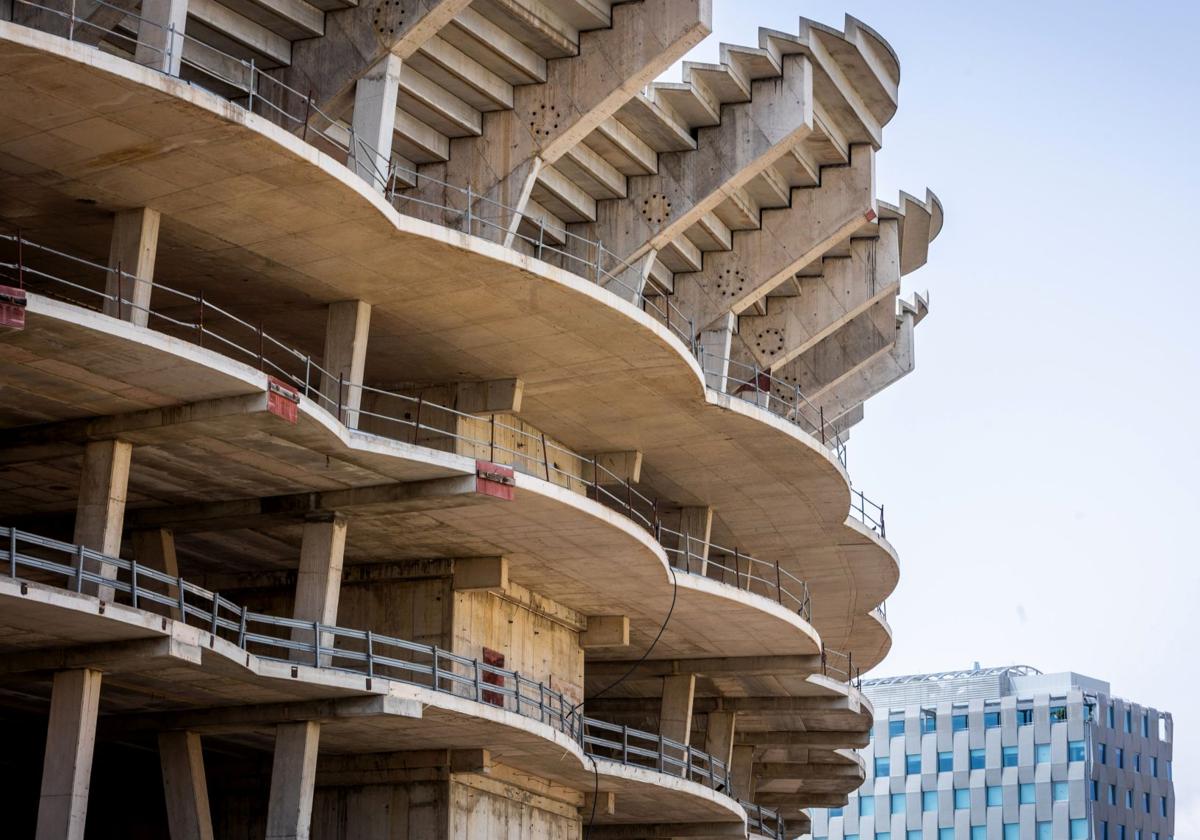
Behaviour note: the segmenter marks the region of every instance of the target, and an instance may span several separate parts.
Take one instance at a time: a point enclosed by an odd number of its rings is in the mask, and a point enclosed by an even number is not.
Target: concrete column
[[[686,562],[688,571],[707,576],[709,547],[713,514],[711,507],[686,507],[681,509],[679,531],[682,535],[679,539],[680,558]]]
[[[341,404],[342,410],[339,419],[351,428],[358,428],[358,413],[362,400],[362,390],[371,311],[371,305],[357,300],[335,302],[328,306],[323,365],[326,375],[322,380],[321,390],[326,402],[324,407],[334,413]],[[340,374],[342,385],[342,392],[339,399],[338,388]]]
[[[736,713],[727,711],[716,711],[708,713],[705,746],[705,751],[715,759],[723,762],[728,770],[732,773],[732,766],[733,744],[735,733]]]
[[[138,326],[147,326],[161,216],[157,211],[145,208],[117,212],[115,216],[108,265],[110,269],[106,281],[106,293],[111,299],[105,299],[103,310],[105,314],[128,321]],[[165,0],[145,0],[152,3],[161,2]],[[117,296],[123,301],[118,307]]]
[[[132,532],[133,559],[140,565],[146,566],[174,577],[178,577],[180,573],[177,561],[173,531],[166,529],[152,529]],[[173,599],[178,598],[178,586],[167,585],[163,588],[164,594]],[[177,620],[182,618],[177,607],[169,609],[169,615]],[[150,586],[155,584],[150,581],[144,581],[145,585]]]
[[[138,37],[134,60],[138,63],[174,76],[179,76],[182,56],[188,4],[187,0],[142,0]]]
[[[213,831],[200,736],[193,732],[172,731],[160,733],[158,740],[170,836],[171,840],[213,840]]]
[[[601,275],[600,282],[604,288],[631,303],[638,305],[643,291],[657,257],[657,250],[652,249],[633,261],[618,273],[614,264],[602,264],[601,268],[616,275],[612,277]],[[666,311],[670,304],[668,296],[664,295],[660,305],[663,311],[653,313],[655,317],[665,321],[667,317]],[[672,319],[682,321],[684,316],[674,313]],[[623,258],[626,252],[616,252],[619,258]],[[680,329],[686,331],[686,325],[679,322]]]
[[[377,189],[384,189],[391,158],[397,99],[402,62],[398,56],[390,53],[356,81],[352,126],[355,141],[351,156],[355,171]]]
[[[267,821],[266,840],[307,840],[310,835],[311,817],[320,728],[320,724],[313,721],[281,724],[276,727],[276,739],[272,771]]]
[[[293,618],[325,624],[335,624],[337,617],[347,526],[345,518],[337,514],[331,514],[326,517],[307,521],[304,526],[299,570],[297,580]],[[313,631],[296,628],[292,632],[292,640],[311,644],[314,638]],[[292,658],[314,665],[313,657],[302,651],[292,651]],[[322,634],[322,646],[331,646],[333,641],[331,634]],[[329,664],[329,657],[322,657],[322,664]]]
[[[753,776],[754,754],[754,745],[737,745],[732,748],[731,755],[731,777],[733,788],[733,794],[735,798],[753,800],[755,792],[755,786]]]
[[[663,683],[659,729],[662,737],[670,739],[686,746],[690,743],[690,738],[695,682],[695,674],[665,676]],[[684,761],[685,755],[679,750],[664,749],[665,754]],[[671,768],[663,767],[664,772],[677,772],[681,775],[686,775],[686,768]]]
[[[90,670],[59,671],[54,676],[45,756],[43,768],[36,835],[37,840],[83,840],[102,673]]]
[[[737,317],[731,312],[727,312],[715,322],[700,333],[700,346],[706,385],[722,393],[732,390],[736,390],[736,386],[731,389],[728,379],[730,374],[729,361],[731,354],[732,337]],[[751,377],[736,377],[743,380]]]
[[[91,441],[85,447],[73,542],[115,558],[120,551],[132,448],[130,443],[118,440]],[[94,584],[84,584],[84,591],[106,600],[113,599],[112,587],[98,587]],[[111,564],[103,563],[89,571],[98,571],[104,578],[116,577],[116,567]]]

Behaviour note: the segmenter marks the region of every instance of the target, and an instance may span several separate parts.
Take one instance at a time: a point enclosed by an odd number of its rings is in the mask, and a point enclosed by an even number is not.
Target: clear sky
[[[899,113],[886,128],[877,170],[879,197],[894,202],[899,188],[920,196],[931,186],[946,206],[946,223],[925,267],[905,278],[905,291],[930,290],[931,314],[916,330],[916,371],[870,401],[850,443],[850,471],[856,485],[886,505],[888,534],[901,555],[901,583],[887,606],[896,644],[877,675],[1020,663],[1048,671],[1073,670],[1110,681],[1115,694],[1174,713],[1178,839],[1200,837],[1200,655],[1200,575],[1196,544],[1200,521],[1200,370],[1194,206],[1200,179],[1200,92],[1195,61],[1200,3],[916,2],[714,0],[714,33],[690,57],[713,62],[720,41],[757,45],[757,26],[795,32],[799,15],[840,27],[847,11],[874,28],[896,48],[902,67]]]

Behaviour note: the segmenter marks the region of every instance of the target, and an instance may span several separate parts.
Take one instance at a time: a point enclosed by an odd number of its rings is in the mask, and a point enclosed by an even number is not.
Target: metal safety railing
[[[709,387],[754,404],[790,421],[831,449],[841,464],[845,467],[847,455],[844,434],[838,431],[835,424],[825,419],[823,406],[812,403],[802,392],[797,382],[789,382],[774,375],[770,370],[710,352],[698,344],[696,355]]]
[[[101,0],[88,0],[120,15],[111,27],[79,15],[75,0],[13,0],[13,20],[19,9],[38,11],[17,22],[95,46],[102,38],[143,65],[178,78],[178,68],[191,68],[198,77],[193,83],[248,111],[267,118],[343,163],[377,188],[398,211],[515,247],[519,243],[527,253],[541,260],[556,259],[567,270],[611,290],[660,322],[706,364],[697,339],[695,320],[677,307],[664,289],[648,295],[636,267],[643,255],[618,255],[603,244],[562,228],[548,228],[543,217],[528,214],[491,197],[487,191],[438,179],[397,163],[389,150],[378,150],[349,126],[324,111],[309,93],[289,86],[251,59],[231,55],[174,27],[167,26]],[[795,385],[744,363],[726,360],[725,392],[748,400],[792,421],[833,449],[843,466],[846,462],[845,439]],[[220,83],[217,89],[198,81],[206,76]],[[626,280],[631,272],[640,278]],[[143,30],[155,37],[142,37]]]
[[[56,298],[135,322],[214,350],[278,378],[351,429],[500,464],[573,490],[628,517],[654,535],[676,568],[710,577],[719,570],[722,582],[785,603],[808,621],[812,615],[808,584],[777,564],[664,527],[659,501],[636,488],[632,482],[605,466],[597,457],[578,453],[515,422],[458,411],[415,394],[350,383],[264,330],[261,322],[251,323],[198,294],[189,293],[156,281],[152,284],[126,272],[119,264],[111,267],[27,240],[19,234],[0,234],[0,245],[13,253],[0,256],[0,280],[24,289],[31,286]],[[153,289],[155,306],[148,306]]]
[[[585,718],[583,742],[588,755],[615,761],[625,765],[645,767],[661,773],[682,777],[727,794],[730,790],[729,772],[725,763],[689,745],[665,737],[644,732],[636,729],[591,718]]]
[[[855,688],[861,688],[861,669],[854,666],[852,652],[843,652],[823,645],[821,655],[821,666],[823,675],[833,677]]]
[[[785,823],[778,811],[744,800],[739,802],[747,814],[747,827],[749,833],[777,840],[786,840],[786,828]]]
[[[673,567],[694,574],[714,579],[742,590],[754,593],[775,601],[800,615],[806,621],[811,621],[811,599],[808,584],[781,566],[778,560],[770,562],[759,559],[740,551],[697,538],[687,533],[662,526],[658,528],[658,537]]]
[[[357,675],[367,680],[382,679],[412,684],[506,710],[548,726],[573,738],[589,756],[681,777],[719,791],[729,792],[728,766],[700,750],[652,733],[583,716],[581,703],[574,703],[562,693],[517,672],[429,645],[362,630],[250,611],[215,592],[147,565],[9,527],[0,527],[0,567],[10,578],[97,596],[104,601],[162,614],[223,639],[258,658]],[[603,733],[620,735],[617,741]]]
[[[856,518],[882,538],[886,539],[886,528],[884,512],[884,506],[871,501],[859,490],[851,487],[851,505],[850,512],[852,516]]]

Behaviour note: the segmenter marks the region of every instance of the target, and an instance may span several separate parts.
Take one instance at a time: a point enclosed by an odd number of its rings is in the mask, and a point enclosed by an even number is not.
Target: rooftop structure
[[[13,737],[0,762],[15,835],[324,838],[796,837],[807,828],[806,807],[842,802],[859,784],[873,709],[857,685],[892,645],[883,605],[900,575],[882,507],[851,486],[844,453],[866,399],[912,370],[914,328],[929,312],[926,297],[900,298],[901,278],[923,265],[943,217],[933,193],[886,203],[874,196],[874,156],[896,107],[900,64],[883,37],[849,17],[841,30],[802,19],[795,34],[762,29],[757,46],[723,45],[720,64],[685,63],[680,82],[654,81],[710,31],[709,4],[692,0],[418,0],[0,0],[0,535],[0,713]]]
[[[1112,696],[1109,683],[1071,672],[1044,674],[1026,665],[863,680],[862,690],[873,704],[876,718],[870,744],[861,751],[867,773],[863,785],[845,807],[813,810],[811,835],[820,840],[885,840],[894,836],[914,840],[1173,840],[1174,798],[1172,779],[1173,720],[1170,714]]]

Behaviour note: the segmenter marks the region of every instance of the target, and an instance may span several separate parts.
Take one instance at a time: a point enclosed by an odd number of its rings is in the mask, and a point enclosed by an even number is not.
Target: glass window
[[[1095,706],[1089,702],[1083,705],[1083,719],[1085,723],[1093,721],[1095,716]]]
[[[938,840],[955,840],[954,835],[954,828],[941,827],[938,832]]]
[[[1143,793],[1143,809],[1146,814],[1150,813],[1150,793]]]
[[[1116,789],[1115,785],[1110,784],[1108,787],[1107,800],[1109,805],[1116,805]]]
[[[970,789],[966,788],[958,788],[954,790],[954,805],[955,809],[970,809]]]
[[[844,840],[859,840],[859,834],[844,834]]]
[[[971,826],[970,840],[987,840],[987,831],[986,826],[981,825]]]
[[[1132,733],[1132,712],[1130,709],[1126,709],[1124,719],[1124,733]]]
[[[1115,709],[1114,705],[1110,703],[1107,707],[1107,724],[1108,728],[1115,728]]]
[[[1143,737],[1149,737],[1149,717],[1148,713],[1143,713],[1141,720],[1141,733]]]
[[[1000,725],[1000,712],[985,712],[984,717],[984,725],[986,729],[998,728]]]
[[[1153,755],[1150,759],[1150,770],[1152,777],[1157,778],[1158,776],[1158,758]]]
[[[921,717],[921,731],[924,733],[932,733],[936,731],[936,713],[927,711],[923,711]]]
[[[976,769],[984,769],[985,765],[985,749],[973,749],[969,751],[969,768],[973,770]]]
[[[1121,747],[1115,747],[1114,752],[1116,765],[1118,769],[1124,769],[1124,749]]]
[[[1086,757],[1086,753],[1085,742],[1081,741],[1072,741],[1068,743],[1068,761],[1073,762],[1084,761]]]
[[[889,738],[903,737],[904,733],[904,723],[903,719],[893,719],[889,721],[888,733],[889,731]]]
[[[1033,709],[1018,709],[1016,714],[1018,726],[1031,725],[1033,722]]]
[[[859,799],[859,816],[872,816],[875,812],[875,807],[874,796],[861,796]]]
[[[1020,840],[1020,828],[1018,823],[1007,823],[1003,825],[1003,840]]]
[[[892,793],[890,799],[891,815],[904,814],[906,806],[906,794],[902,793]]]
[[[1100,831],[1097,840],[1109,840],[1108,825],[1107,821],[1100,821]]]
[[[937,791],[924,791],[922,794],[922,810],[927,812],[930,811],[936,811],[938,807],[938,795]]]
[[[1126,790],[1125,795],[1125,808],[1132,810],[1133,806],[1133,790]]]
[[[1067,722],[1067,707],[1059,705],[1050,707],[1049,719],[1051,723]]]
[[[1006,746],[1002,748],[1002,767],[1015,767],[1018,763],[1018,748],[1015,746]]]
[[[1166,763],[1166,775],[1168,780],[1173,780],[1172,760],[1167,758]]]
[[[1069,825],[1069,840],[1088,840],[1088,821],[1085,819],[1071,819]]]
[[[968,726],[968,716],[965,714],[954,714],[952,720],[952,729],[954,732],[967,730]]]
[[[1039,764],[1049,762],[1051,749],[1049,744],[1035,744],[1035,762]]]
[[[1096,780],[1090,780],[1090,800],[1094,802],[1099,800],[1099,782]]]
[[[1126,840],[1126,827],[1123,823],[1117,826],[1118,840]]]
[[[952,752],[938,752],[938,772],[950,772],[953,768],[953,756]]]
[[[921,771],[921,756],[918,754],[910,754],[906,756],[906,774],[919,774]]]
[[[1098,751],[1098,759],[1100,764],[1107,764],[1107,746],[1104,742],[1097,745]]]
[[[986,802],[987,806],[1000,806],[1003,804],[1002,789],[1000,786],[987,786],[986,791]]]
[[[878,831],[875,835],[876,840],[890,840],[891,837],[890,832],[886,832],[878,833]]]
[[[1068,783],[1064,781],[1052,782],[1052,795],[1053,801],[1066,801],[1069,796],[1069,790]]]
[[[1035,786],[1031,783],[1021,783],[1019,786],[1019,804],[1035,804]]]
[[[1140,753],[1134,753],[1132,762],[1133,772],[1140,772],[1141,768]]]
[[[885,777],[890,775],[890,762],[889,757],[884,756],[882,757],[876,757],[874,764],[876,777]]]
[[[922,831],[918,829],[916,830],[908,830],[906,836],[907,840],[922,840]]]
[[[1052,824],[1048,821],[1036,822],[1036,840],[1052,840]]]
[[[1165,818],[1168,814],[1167,798],[1164,796],[1160,798],[1160,815]]]
[[[830,808],[827,815],[831,818],[843,816],[843,808],[838,807],[836,808]]]

